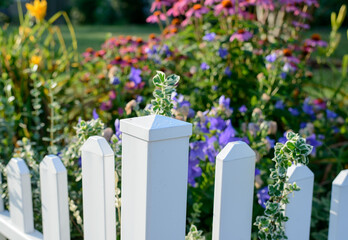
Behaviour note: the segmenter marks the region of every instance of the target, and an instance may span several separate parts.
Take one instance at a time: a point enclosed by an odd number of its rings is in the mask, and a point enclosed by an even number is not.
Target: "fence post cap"
[[[65,166],[63,164],[58,156],[54,155],[46,155],[42,161],[41,160],[40,167],[41,169],[45,169],[49,170],[54,173],[56,173],[65,172],[66,170]]]
[[[343,187],[347,187],[348,185],[348,169],[346,170],[342,170],[334,180],[333,183],[333,185],[335,185]]]
[[[234,161],[246,158],[250,158],[251,157],[255,158],[255,153],[248,145],[248,144],[242,141],[236,141],[234,142],[229,142],[222,150],[217,156],[217,159],[223,161]]]
[[[294,165],[296,164],[293,164],[288,168],[287,175],[289,177],[289,181],[293,182],[294,181],[298,181],[304,179],[311,178],[315,177],[314,176],[313,172],[306,166],[301,164]]]
[[[101,156],[114,156],[114,153],[110,146],[104,137],[98,136],[92,136],[87,139],[87,140],[83,145],[81,148],[81,151],[92,153]]]
[[[20,158],[12,158],[7,165],[7,169],[10,170],[10,168],[12,173],[14,173],[15,172],[21,174],[29,174],[29,170],[24,160]]]
[[[184,137],[192,135],[192,124],[169,117],[158,115],[148,115],[150,116],[138,117],[120,120],[120,128],[121,132],[125,133],[132,136],[139,138],[146,141],[157,141],[167,139]]]

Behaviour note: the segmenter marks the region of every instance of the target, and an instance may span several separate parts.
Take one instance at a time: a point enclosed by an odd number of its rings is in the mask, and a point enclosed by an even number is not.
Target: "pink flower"
[[[257,3],[255,3],[259,6],[261,6],[265,9],[273,11],[275,8],[273,1],[274,0],[257,0]]]
[[[153,12],[157,9],[159,10],[162,9],[162,6],[170,6],[171,4],[171,2],[167,0],[156,0],[152,3],[150,11]]]
[[[293,56],[292,51],[293,50],[287,49],[283,49],[283,56],[285,57],[285,61],[290,63],[291,64],[297,64],[301,61],[299,59]]]
[[[296,27],[304,29],[308,29],[311,27],[307,24],[295,21],[293,21],[292,24]]]
[[[146,20],[146,22],[151,23],[158,23],[161,19],[161,21],[165,21],[166,19],[166,15],[163,13],[159,11],[157,11],[152,14],[154,15],[149,16]]]
[[[308,38],[305,42],[306,45],[314,48],[318,46],[321,47],[325,47],[327,46],[327,42],[326,42],[322,40],[321,41],[321,36],[318,34],[313,34],[309,40]]]
[[[241,42],[247,41],[251,39],[253,35],[251,32],[247,31],[246,31],[243,29],[239,29],[238,31],[233,34],[230,38],[230,42],[235,41],[233,40],[237,40]]]
[[[180,15],[183,15],[188,8],[188,5],[193,1],[191,0],[178,0],[180,1],[176,1],[173,5],[172,8],[170,8],[167,12],[168,16],[172,16],[176,17]]]
[[[189,18],[193,16],[197,18],[201,18],[203,14],[205,14],[209,12],[209,9],[208,8],[203,6],[200,4],[195,4],[193,7],[186,12],[186,17]]]
[[[215,3],[221,1],[219,0],[205,0],[204,5],[209,6],[213,5]]]
[[[226,16],[235,14],[235,10],[234,5],[231,0],[223,0],[221,3],[215,6],[214,11],[215,16],[219,15],[222,11],[225,16]]]

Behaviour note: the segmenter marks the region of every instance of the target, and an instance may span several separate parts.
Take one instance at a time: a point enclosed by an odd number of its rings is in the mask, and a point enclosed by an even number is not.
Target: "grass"
[[[159,29],[158,29],[157,25],[100,25],[102,26],[94,25],[90,26],[86,25],[84,26],[75,26],[75,30],[78,44],[78,50],[81,54],[86,48],[91,47],[95,49],[100,49],[101,45],[111,33],[112,36],[123,35],[132,35],[140,37],[147,38],[150,33],[159,33]],[[71,42],[71,37],[68,28],[65,26],[61,26],[62,33],[64,38],[67,42]]]

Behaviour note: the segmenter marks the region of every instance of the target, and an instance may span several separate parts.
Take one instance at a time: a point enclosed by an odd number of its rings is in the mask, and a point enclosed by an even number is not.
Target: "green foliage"
[[[288,183],[287,170],[292,164],[299,164],[308,165],[308,155],[312,152],[313,146],[306,144],[306,140],[293,132],[287,132],[287,141],[285,144],[277,143],[275,147],[275,157],[272,159],[275,163],[275,168],[271,170],[270,178],[275,182],[269,186],[269,192],[270,198],[266,205],[264,216],[257,216],[255,224],[259,230],[258,236],[261,240],[266,239],[272,240],[279,239],[287,239],[286,234],[285,236],[284,222],[288,221],[288,217],[284,216],[284,210],[283,206],[289,203],[288,195],[294,191],[298,191],[301,189],[294,183]]]
[[[191,225],[189,232],[185,238],[185,240],[205,240],[205,238],[206,237],[202,236],[202,231],[199,231],[195,225]]]
[[[172,93],[176,92],[175,91],[176,86],[178,83],[180,79],[180,77],[174,74],[167,77],[166,77],[164,73],[160,71],[157,71],[157,73],[153,78],[153,83],[156,88],[153,93],[154,99],[151,101],[152,107],[150,111],[151,114],[155,114],[162,115],[170,117],[172,116],[172,110],[174,106],[171,99]]]

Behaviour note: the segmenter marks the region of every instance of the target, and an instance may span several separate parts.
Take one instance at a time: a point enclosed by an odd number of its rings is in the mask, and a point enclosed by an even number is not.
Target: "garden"
[[[331,28],[316,32],[310,29],[314,13],[321,10],[318,0],[177,0],[156,0],[152,2],[145,22],[159,26],[139,25],[133,35],[106,35],[106,39],[100,46],[87,39],[80,47],[79,28],[88,33],[90,28],[75,26],[66,12],[58,11],[50,17],[46,17],[47,5],[46,0],[34,0],[23,7],[18,3],[19,25],[2,23],[0,33],[0,167],[2,171],[13,156],[23,158],[31,169],[34,213],[40,213],[41,209],[39,174],[39,164],[46,154],[57,154],[67,168],[71,235],[72,239],[83,239],[82,183],[80,148],[90,136],[99,135],[105,138],[115,152],[116,168],[116,214],[120,218],[121,200],[121,169],[122,135],[120,129],[120,119],[157,114],[192,123],[193,133],[190,139],[187,210],[187,240],[211,240],[214,193],[215,160],[217,155],[230,141],[245,141],[256,153],[252,239],[286,239],[282,225],[286,220],[281,209],[271,211],[272,206],[286,204],[288,193],[299,190],[294,186],[289,190],[283,185],[287,178],[283,174],[292,162],[307,164],[315,175],[314,193],[312,206],[311,239],[327,239],[332,181],[342,169],[348,169],[348,26],[346,20],[346,5],[340,4],[340,8],[325,20]],[[41,215],[35,216],[35,229],[42,230]],[[4,200],[8,202],[6,181],[2,184]],[[117,27],[128,34],[127,27]],[[267,220],[272,215],[276,221]],[[121,228],[118,218],[116,228]],[[278,160],[285,156],[284,163]]]

